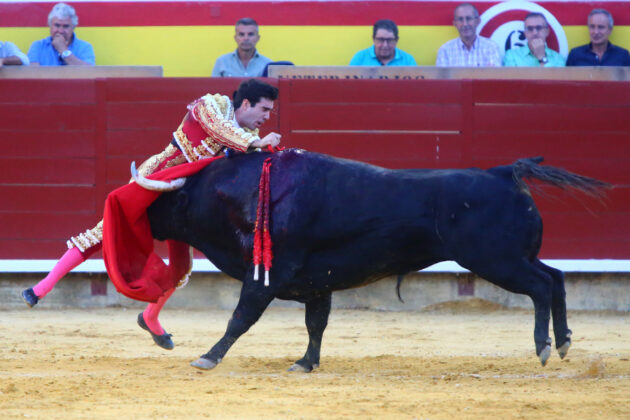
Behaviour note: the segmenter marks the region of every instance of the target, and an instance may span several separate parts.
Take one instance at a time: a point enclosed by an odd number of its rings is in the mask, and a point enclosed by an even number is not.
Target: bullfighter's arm
[[[223,146],[243,152],[247,151],[252,142],[259,140],[258,130],[249,130],[238,127],[235,123],[233,106],[228,97],[217,94],[213,95],[208,94],[191,104],[189,108],[195,119],[207,134],[215,141]]]

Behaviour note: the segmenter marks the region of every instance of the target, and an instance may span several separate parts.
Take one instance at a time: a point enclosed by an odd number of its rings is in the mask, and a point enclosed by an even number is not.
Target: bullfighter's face
[[[250,129],[254,129],[259,128],[270,118],[270,114],[273,109],[274,101],[267,98],[261,98],[253,107],[247,99],[244,99],[236,114],[237,121],[241,127],[246,127]]]

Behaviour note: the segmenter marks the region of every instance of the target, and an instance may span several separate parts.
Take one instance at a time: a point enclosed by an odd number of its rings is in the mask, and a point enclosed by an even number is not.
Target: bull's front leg
[[[268,287],[264,287],[262,282],[250,282],[244,283],[241,292],[238,304],[228,324],[226,332],[222,338],[205,354],[195,361],[191,362],[191,366],[206,370],[214,368],[222,359],[230,348],[240,336],[246,332],[260,317],[274,297],[271,293]]]
[[[305,320],[307,329],[309,336],[309,342],[306,353],[303,358],[295,362],[288,371],[297,371],[310,372],[319,366],[321,343],[324,331],[327,325],[331,306],[331,299],[332,293],[328,293],[324,295],[306,302],[305,307]]]

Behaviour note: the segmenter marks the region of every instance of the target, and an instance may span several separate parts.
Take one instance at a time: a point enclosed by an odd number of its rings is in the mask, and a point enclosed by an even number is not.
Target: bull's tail
[[[512,166],[512,176],[514,181],[522,191],[528,192],[529,188],[523,179],[534,179],[565,190],[578,190],[588,195],[601,200],[606,196],[606,190],[613,188],[611,184],[592,178],[573,173],[561,168],[550,166],[538,166],[543,161],[543,157],[530,158],[517,160]],[[540,191],[540,188],[536,184],[532,184],[535,190]]]

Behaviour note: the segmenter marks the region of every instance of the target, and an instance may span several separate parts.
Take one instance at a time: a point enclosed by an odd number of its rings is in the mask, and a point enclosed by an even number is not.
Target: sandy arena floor
[[[472,301],[464,304],[449,304],[423,312],[379,312],[359,310],[333,311],[323,340],[321,367],[311,374],[287,372],[287,368],[304,354],[307,342],[302,309],[269,309],[255,326],[235,344],[222,363],[212,371],[198,371],[188,364],[206,351],[221,337],[231,312],[218,310],[196,311],[165,310],[161,319],[177,345],[173,351],[161,350],[135,323],[137,312],[118,308],[94,310],[46,310],[45,304],[32,310],[0,311],[0,418],[173,419],[327,419],[332,418],[391,419],[540,419],[547,418],[604,419],[630,419],[630,314],[569,313],[569,323],[574,332],[573,346],[564,362],[554,353],[543,369],[534,354],[532,312],[496,309],[485,303]]]

